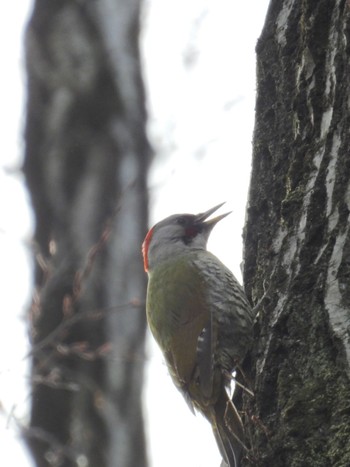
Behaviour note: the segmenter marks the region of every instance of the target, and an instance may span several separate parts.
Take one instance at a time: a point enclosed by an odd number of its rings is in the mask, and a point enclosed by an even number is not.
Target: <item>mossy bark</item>
[[[350,356],[349,322],[350,316],[350,82],[350,5],[348,1],[324,0],[272,0],[262,34],[257,45],[257,94],[252,173],[245,233],[245,252],[244,277],[247,294],[258,307],[255,341],[252,356],[256,398],[245,398],[245,418],[251,445],[250,460],[244,464],[274,467],[299,466],[350,466],[350,389],[349,378]]]

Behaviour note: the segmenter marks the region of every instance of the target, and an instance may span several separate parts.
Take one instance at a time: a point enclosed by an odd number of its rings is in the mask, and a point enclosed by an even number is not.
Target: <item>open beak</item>
[[[216,224],[218,222],[231,213],[231,211],[220,215],[213,218],[205,222],[204,222],[210,215],[216,211],[222,206],[226,203],[224,202],[214,207],[203,213],[197,214],[196,217],[196,223],[199,223],[205,226],[211,230]]]

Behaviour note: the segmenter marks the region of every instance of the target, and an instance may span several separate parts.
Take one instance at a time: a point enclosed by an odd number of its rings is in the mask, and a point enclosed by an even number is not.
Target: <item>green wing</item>
[[[210,310],[205,300],[204,283],[198,269],[190,262],[182,257],[174,261],[161,265],[150,277],[148,286],[147,315],[150,328],[165,356],[172,376],[177,386],[181,388],[187,387],[193,376],[198,362],[197,354],[199,337],[206,328],[210,327]]]

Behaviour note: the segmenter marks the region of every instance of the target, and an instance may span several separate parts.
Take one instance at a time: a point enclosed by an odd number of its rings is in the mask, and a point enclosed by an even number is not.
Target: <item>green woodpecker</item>
[[[215,256],[206,250],[207,240],[215,224],[230,213],[220,215],[210,220],[205,220],[224,203],[197,215],[187,214],[172,215],[163,220],[150,229],[146,236],[142,246],[145,270],[149,276],[146,309],[149,326],[163,353],[173,381],[185,398],[192,410],[196,409],[202,413],[212,425],[213,431],[224,462],[230,467],[239,467],[242,454],[243,438],[243,428],[241,420],[227,392],[227,388],[230,384],[233,372],[246,353],[252,339],[253,313],[243,290],[229,269]]]

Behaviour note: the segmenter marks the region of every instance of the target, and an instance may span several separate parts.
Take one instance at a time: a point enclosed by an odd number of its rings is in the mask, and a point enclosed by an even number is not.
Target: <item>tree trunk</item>
[[[350,159],[348,154],[350,145],[350,5],[348,1],[332,0],[272,0],[263,31],[257,46],[257,96],[253,164],[245,237],[245,257],[244,274],[247,293],[254,303],[259,303],[253,354],[255,382],[255,398],[246,400],[246,414],[252,451],[247,465],[276,466],[350,466],[350,392],[349,377],[350,355],[349,327],[350,309]]]
[[[145,317],[143,302],[145,294],[145,278],[142,266],[140,248],[147,224],[147,204],[146,175],[150,151],[145,134],[145,113],[138,44],[140,1],[99,0],[86,2],[36,0],[26,37],[28,84],[28,104],[25,136],[26,148],[24,167],[36,220],[35,240],[36,244],[35,297],[31,311],[32,341],[32,403],[30,425],[26,435],[38,467],[56,466],[131,467],[147,465],[141,405],[144,358]]]

